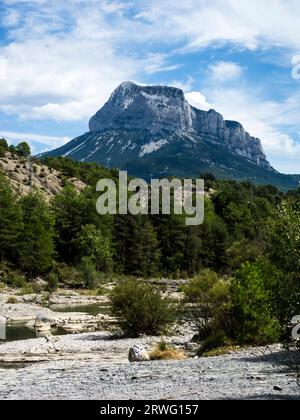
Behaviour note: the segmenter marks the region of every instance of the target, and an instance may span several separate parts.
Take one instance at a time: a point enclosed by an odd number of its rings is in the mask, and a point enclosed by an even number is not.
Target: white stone
[[[145,347],[138,345],[134,345],[129,351],[129,361],[132,363],[139,362],[143,362],[150,361],[150,357],[148,352],[146,351]]]
[[[39,331],[47,331],[51,330],[51,321],[45,317],[41,315],[40,315],[36,317],[34,325],[35,329]]]

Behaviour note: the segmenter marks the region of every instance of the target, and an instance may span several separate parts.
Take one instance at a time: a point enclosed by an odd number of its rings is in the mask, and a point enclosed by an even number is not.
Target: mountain
[[[95,162],[104,166],[128,170],[131,175],[147,178],[171,176],[196,177],[205,172],[210,172],[221,178],[243,180],[250,179],[261,184],[273,184],[283,189],[293,188],[298,185],[300,177],[280,174],[272,168],[265,155],[260,140],[247,133],[239,122],[227,121],[216,110],[203,111],[191,106],[186,100],[183,91],[177,88],[162,86],[140,86],[130,82],[124,82],[115,90],[106,104],[90,120],[88,133],[76,138],[64,146],[45,155],[52,156],[62,156],[86,162]]]

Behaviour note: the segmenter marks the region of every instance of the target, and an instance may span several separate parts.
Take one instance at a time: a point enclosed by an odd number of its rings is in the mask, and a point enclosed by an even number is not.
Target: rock
[[[129,351],[129,361],[132,363],[139,362],[143,362],[150,361],[150,357],[148,352],[146,351],[145,347],[138,345],[134,345]]]
[[[62,328],[67,332],[78,332],[83,331],[88,327],[84,324],[74,323],[69,323],[62,326]]]
[[[60,340],[59,339],[58,337],[55,337],[51,335],[48,335],[44,337],[47,344],[48,343],[56,343]]]
[[[47,281],[46,281],[39,277],[37,277],[34,281],[35,285],[39,287],[43,288],[47,287],[48,284]]]
[[[280,392],[284,390],[280,387],[276,385],[277,386],[274,386],[273,390],[276,391]]]
[[[51,320],[41,315],[40,315],[35,318],[34,328],[38,331],[47,331],[51,330]]]
[[[185,346],[186,350],[191,352],[196,353],[199,349],[199,344],[197,344],[199,343],[189,342],[185,344]]]

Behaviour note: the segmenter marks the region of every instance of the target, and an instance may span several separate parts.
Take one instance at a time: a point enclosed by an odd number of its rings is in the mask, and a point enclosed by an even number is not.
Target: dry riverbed
[[[188,399],[198,400],[209,399],[263,399],[267,400],[286,399],[300,400],[300,389],[296,382],[296,376],[286,364],[288,359],[279,346],[269,348],[249,349],[223,356],[212,358],[189,359],[182,361],[161,361],[131,364],[127,360],[128,350],[137,340],[114,340],[104,333],[60,337],[57,344],[62,350],[61,356],[55,355],[49,361],[26,365],[18,369],[10,369],[0,368],[0,399],[95,399],[100,400],[119,399],[123,400],[132,399]],[[14,355],[33,348],[43,348],[46,344],[41,339],[0,346],[2,353]],[[149,347],[154,344],[154,339],[146,338],[137,341]]]
[[[297,374],[291,367],[291,357],[279,346],[245,349],[222,356],[211,358],[195,358],[195,350],[190,342],[195,332],[186,327],[177,327],[173,337],[166,337],[168,344],[186,351],[188,358],[182,361],[160,361],[130,364],[128,360],[129,349],[136,344],[142,345],[150,352],[161,339],[152,337],[145,337],[137,340],[116,338],[106,329],[95,332],[71,334],[0,343],[0,400],[7,399],[134,399],[196,399],[300,399],[300,389],[297,383]],[[94,325],[101,329],[100,319],[109,320],[110,316],[55,312],[50,308],[41,306],[38,295],[26,296],[16,296],[19,302],[15,304],[6,303],[15,291],[9,290],[0,294],[0,316],[4,316],[8,321],[23,321],[32,326],[36,316],[42,315],[49,319],[53,324]],[[60,291],[52,296],[49,304],[72,305],[107,304],[107,297],[82,296],[79,292]]]

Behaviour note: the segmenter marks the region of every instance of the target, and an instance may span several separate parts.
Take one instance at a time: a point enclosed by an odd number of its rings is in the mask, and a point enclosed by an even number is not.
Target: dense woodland
[[[118,171],[101,168],[94,164],[79,163],[63,158],[46,158],[43,163],[62,172],[66,186],[48,205],[36,191],[25,197],[16,196],[4,174],[0,174],[0,282],[16,287],[28,287],[36,276],[43,276],[48,282],[49,291],[59,286],[97,288],[107,278],[112,276],[186,278],[192,279],[189,289],[184,291],[190,300],[201,305],[205,301],[209,306],[210,316],[218,325],[210,328],[241,341],[263,343],[290,337],[287,327],[293,316],[300,314],[300,190],[283,193],[272,186],[256,186],[248,182],[219,181],[209,174],[201,175],[206,179],[205,223],[197,227],[185,227],[185,216],[99,216],[96,211],[96,202],[98,195],[95,190],[96,182],[103,177],[118,180]],[[87,188],[79,194],[66,182],[69,177],[76,177],[87,184]],[[25,143],[9,150],[27,158],[30,153]],[[8,147],[5,141],[0,141],[0,153],[5,153]],[[207,337],[211,336],[211,331],[204,331],[201,325],[200,331]]]

